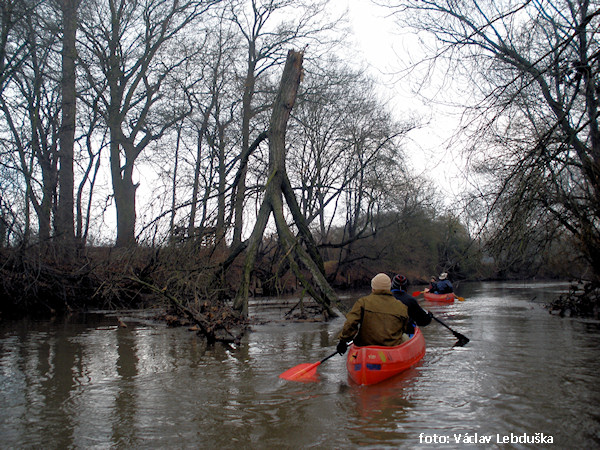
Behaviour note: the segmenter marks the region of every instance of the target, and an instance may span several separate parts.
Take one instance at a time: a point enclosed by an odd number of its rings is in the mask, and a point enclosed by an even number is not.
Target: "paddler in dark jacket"
[[[436,283],[432,283],[432,287],[429,289],[425,289],[425,292],[430,292],[436,294],[442,294],[453,293],[453,288],[452,284],[448,278],[448,273],[441,273],[439,277],[439,281]]]
[[[346,316],[346,321],[340,334],[340,340],[337,346],[338,353],[345,354],[349,342],[353,340],[355,345],[360,346],[374,345],[385,346],[396,346],[408,339],[407,332],[409,328],[409,321],[408,308],[402,302],[398,302],[391,293],[391,279],[385,274],[379,273],[371,281],[372,290],[371,294],[358,300]]]
[[[397,274],[392,280],[391,291],[395,298],[407,306],[409,316],[413,323],[409,323],[409,334],[414,334],[414,323],[420,327],[424,327],[431,323],[432,319],[432,314],[421,307],[415,298],[407,294],[407,290],[409,283],[407,278],[401,274]]]

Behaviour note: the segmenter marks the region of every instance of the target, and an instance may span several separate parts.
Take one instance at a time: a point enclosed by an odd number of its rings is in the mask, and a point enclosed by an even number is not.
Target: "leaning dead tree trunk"
[[[344,311],[343,307],[334,291],[325,278],[323,264],[305,219],[300,213],[296,199],[291,189],[285,166],[285,138],[288,120],[295,102],[302,72],[303,53],[289,50],[278,93],[274,103],[268,134],[269,142],[269,176],[266,184],[265,193],[253,231],[248,241],[242,282],[234,303],[234,308],[241,311],[244,316],[248,316],[248,300],[250,279],[254,266],[258,248],[271,213],[273,214],[280,242],[292,270],[306,291],[321,305],[328,316],[333,318],[337,315],[332,308],[334,304]],[[284,203],[284,195],[299,230],[298,239],[294,234],[285,220],[283,209]],[[302,266],[309,270],[314,285],[308,280],[302,271]]]

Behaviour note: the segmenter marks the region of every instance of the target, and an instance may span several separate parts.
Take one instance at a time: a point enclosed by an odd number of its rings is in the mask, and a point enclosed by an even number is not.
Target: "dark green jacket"
[[[387,346],[394,346],[402,343],[402,334],[407,331],[409,319],[407,307],[403,303],[396,300],[390,291],[373,291],[370,295],[360,298],[346,316],[346,321],[340,334],[340,340],[347,342],[354,339],[354,344],[358,346],[374,345]]]

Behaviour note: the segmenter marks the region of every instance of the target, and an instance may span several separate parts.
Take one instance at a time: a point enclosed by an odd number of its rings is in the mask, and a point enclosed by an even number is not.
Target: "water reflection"
[[[379,419],[389,417],[399,418],[406,416],[407,412],[414,404],[406,395],[405,389],[408,385],[416,380],[419,375],[419,370],[415,367],[403,373],[377,384],[369,386],[361,386],[353,385],[349,393],[356,403],[356,410],[362,419],[369,420],[375,418]]]
[[[437,447],[419,441],[419,435],[478,433],[491,436],[541,432],[554,435],[554,443],[563,448],[590,448],[600,444],[600,416],[595,408],[600,399],[598,351],[600,347],[600,325],[593,321],[554,318],[535,302],[561,288],[559,284],[546,289],[518,284],[481,284],[462,287],[466,302],[424,305],[443,321],[472,340],[464,347],[452,347],[456,340],[450,331],[435,323],[423,329],[428,348],[423,362],[405,373],[373,386],[357,386],[348,382],[343,356],[335,356],[318,367],[318,383],[297,383],[278,379],[278,375],[296,364],[317,362],[333,351],[342,318],[329,323],[269,324],[255,326],[237,351],[219,345],[208,347],[193,332],[140,322],[129,323],[128,328],[117,328],[115,318],[91,315],[63,322],[3,321],[0,329],[0,432],[5,447],[88,448],[92,447],[148,448],[185,447],[202,448],[260,448]]]

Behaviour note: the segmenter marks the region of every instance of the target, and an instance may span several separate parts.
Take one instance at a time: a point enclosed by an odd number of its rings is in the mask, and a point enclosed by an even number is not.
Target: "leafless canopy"
[[[486,219],[483,223],[497,249],[514,254],[534,243],[547,247],[557,236],[571,236],[579,249],[570,256],[582,255],[592,266],[596,279],[600,274],[600,130],[598,120],[600,49],[598,32],[600,24],[600,8],[597,2],[582,0],[473,1],[411,0],[385,3],[402,25],[416,28],[418,32],[435,36],[431,51],[423,61],[445,68],[443,83],[468,80],[466,95],[460,97],[466,109],[463,126],[470,139],[465,147],[478,181],[477,199],[485,207]]]

